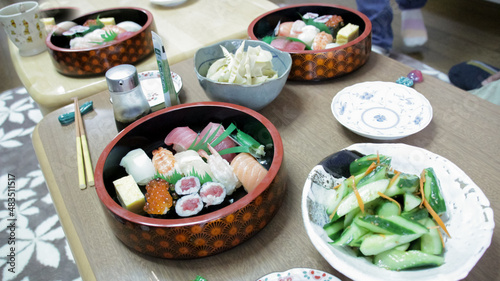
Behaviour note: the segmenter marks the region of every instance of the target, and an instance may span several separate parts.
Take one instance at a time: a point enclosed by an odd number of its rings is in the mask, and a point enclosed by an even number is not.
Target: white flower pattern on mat
[[[7,254],[12,246],[7,243],[7,239],[0,240],[0,280],[20,280],[24,281],[37,280],[81,280],[56,212],[52,205],[53,203],[46,187],[44,178],[32,147],[31,135],[36,125],[42,118],[41,112],[23,87],[0,93],[0,155],[2,155],[2,163],[0,167],[0,235],[8,238],[11,214],[8,209],[8,174],[15,175],[15,217],[16,221],[15,238],[15,273],[10,272],[7,262]],[[22,150],[22,155],[17,152]],[[41,278],[40,272],[44,272]]]

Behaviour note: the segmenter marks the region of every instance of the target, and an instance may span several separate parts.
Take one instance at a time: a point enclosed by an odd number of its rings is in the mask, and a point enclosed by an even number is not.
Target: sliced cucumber
[[[342,199],[347,195],[348,185],[348,180],[344,180],[337,190],[335,191],[337,191],[332,201],[328,203],[327,212],[328,215],[332,214],[338,206]]]
[[[405,212],[402,213],[401,216],[408,219],[415,221],[419,221],[422,219],[429,217],[429,214],[427,210],[428,209],[422,208],[423,209],[417,208],[411,211]]]
[[[372,255],[376,255],[385,251],[392,249],[405,243],[408,243],[419,238],[423,234],[398,235],[394,234],[390,235],[380,234],[371,234],[366,236],[360,246],[360,250],[364,255],[368,256]]]
[[[351,163],[349,168],[351,175],[357,176],[357,175],[365,173],[366,171],[372,163],[376,163],[377,161],[377,155],[375,154],[370,154],[357,159]],[[390,157],[383,155],[379,155],[380,163],[380,164],[384,164],[388,166],[390,165],[391,159]]]
[[[408,212],[414,209],[420,205],[422,201],[420,197],[412,193],[405,193],[404,196],[404,211],[407,212]]]
[[[376,255],[373,260],[373,263],[378,266],[384,268],[391,270],[401,270],[420,267],[433,267],[442,265],[444,262],[444,258],[440,256],[433,255],[424,253],[420,251],[413,250],[407,251],[403,251],[394,249]]]
[[[323,226],[323,228],[326,232],[329,238],[333,240],[334,241],[339,238],[342,233],[344,229],[344,222],[342,220],[335,222],[331,222]]]
[[[368,233],[368,230],[359,226],[355,224],[351,224],[351,225],[345,228],[343,233],[342,234],[339,239],[330,244],[341,246],[347,245],[352,242],[358,239],[362,236]]]
[[[389,217],[395,215],[399,215],[400,209],[400,207],[394,202],[390,201],[386,201],[382,203],[381,203],[377,209],[376,212],[377,215],[381,217]]]
[[[417,234],[421,234],[428,233],[428,229],[421,224],[415,221],[409,220],[400,216],[392,216],[385,218],[379,216],[373,215],[367,215],[363,216],[358,216],[354,221],[354,223],[371,231],[375,233],[394,234],[400,235]]]
[[[359,194],[364,204],[372,201],[380,197],[379,192],[383,193],[387,187],[389,180],[387,179],[383,179],[370,183],[358,189]],[[353,191],[343,199],[338,208],[335,216],[340,217],[344,216],[344,215],[353,210],[359,206],[356,195]]]
[[[387,196],[392,197],[396,195],[401,195],[407,193],[413,193],[418,189],[419,185],[419,178],[418,176],[409,174],[401,173],[391,184],[387,189],[385,193]]]
[[[421,251],[428,254],[439,255],[443,253],[443,247],[442,242],[439,231],[441,231],[436,226],[438,225],[430,218],[426,218],[422,220],[421,219],[421,223],[429,229],[429,233],[425,234],[420,238],[421,242]]]
[[[430,167],[425,169],[425,179],[424,190],[425,198],[434,211],[439,215],[446,212],[446,205],[444,199],[442,195],[441,189],[439,181],[436,176],[433,168]]]
[[[367,175],[361,178],[357,183],[356,187],[360,188],[363,186],[382,179],[387,179],[387,171],[388,167],[384,165],[379,165],[381,166],[378,166],[371,172]]]
[[[407,249],[410,247],[411,243],[405,243],[401,245],[394,248],[395,249],[403,251],[409,250]]]

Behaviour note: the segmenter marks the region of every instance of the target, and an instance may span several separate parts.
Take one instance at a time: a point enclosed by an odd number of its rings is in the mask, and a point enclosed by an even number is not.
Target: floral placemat
[[[0,202],[1,206],[0,211],[0,275],[2,280],[81,280],[49,193],[46,184],[33,148],[31,136],[36,124],[42,119],[42,115],[36,104],[30,97],[25,88],[17,88],[0,93]]]

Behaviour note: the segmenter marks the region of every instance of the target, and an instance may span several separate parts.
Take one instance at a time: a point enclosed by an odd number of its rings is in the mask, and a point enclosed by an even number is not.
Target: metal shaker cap
[[[124,65],[119,65],[112,68],[107,71],[105,75],[107,80],[108,88],[110,92],[122,92],[129,91],[140,85],[140,84],[136,68],[132,65],[128,64],[122,64]]]

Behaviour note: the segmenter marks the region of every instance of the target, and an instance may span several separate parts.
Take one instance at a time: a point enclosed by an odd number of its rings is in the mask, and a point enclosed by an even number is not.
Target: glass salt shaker
[[[141,88],[136,68],[132,65],[126,64],[122,64],[114,67],[108,70],[105,75],[113,106],[115,121],[118,131],[122,130],[130,124],[151,112],[150,106]]]

